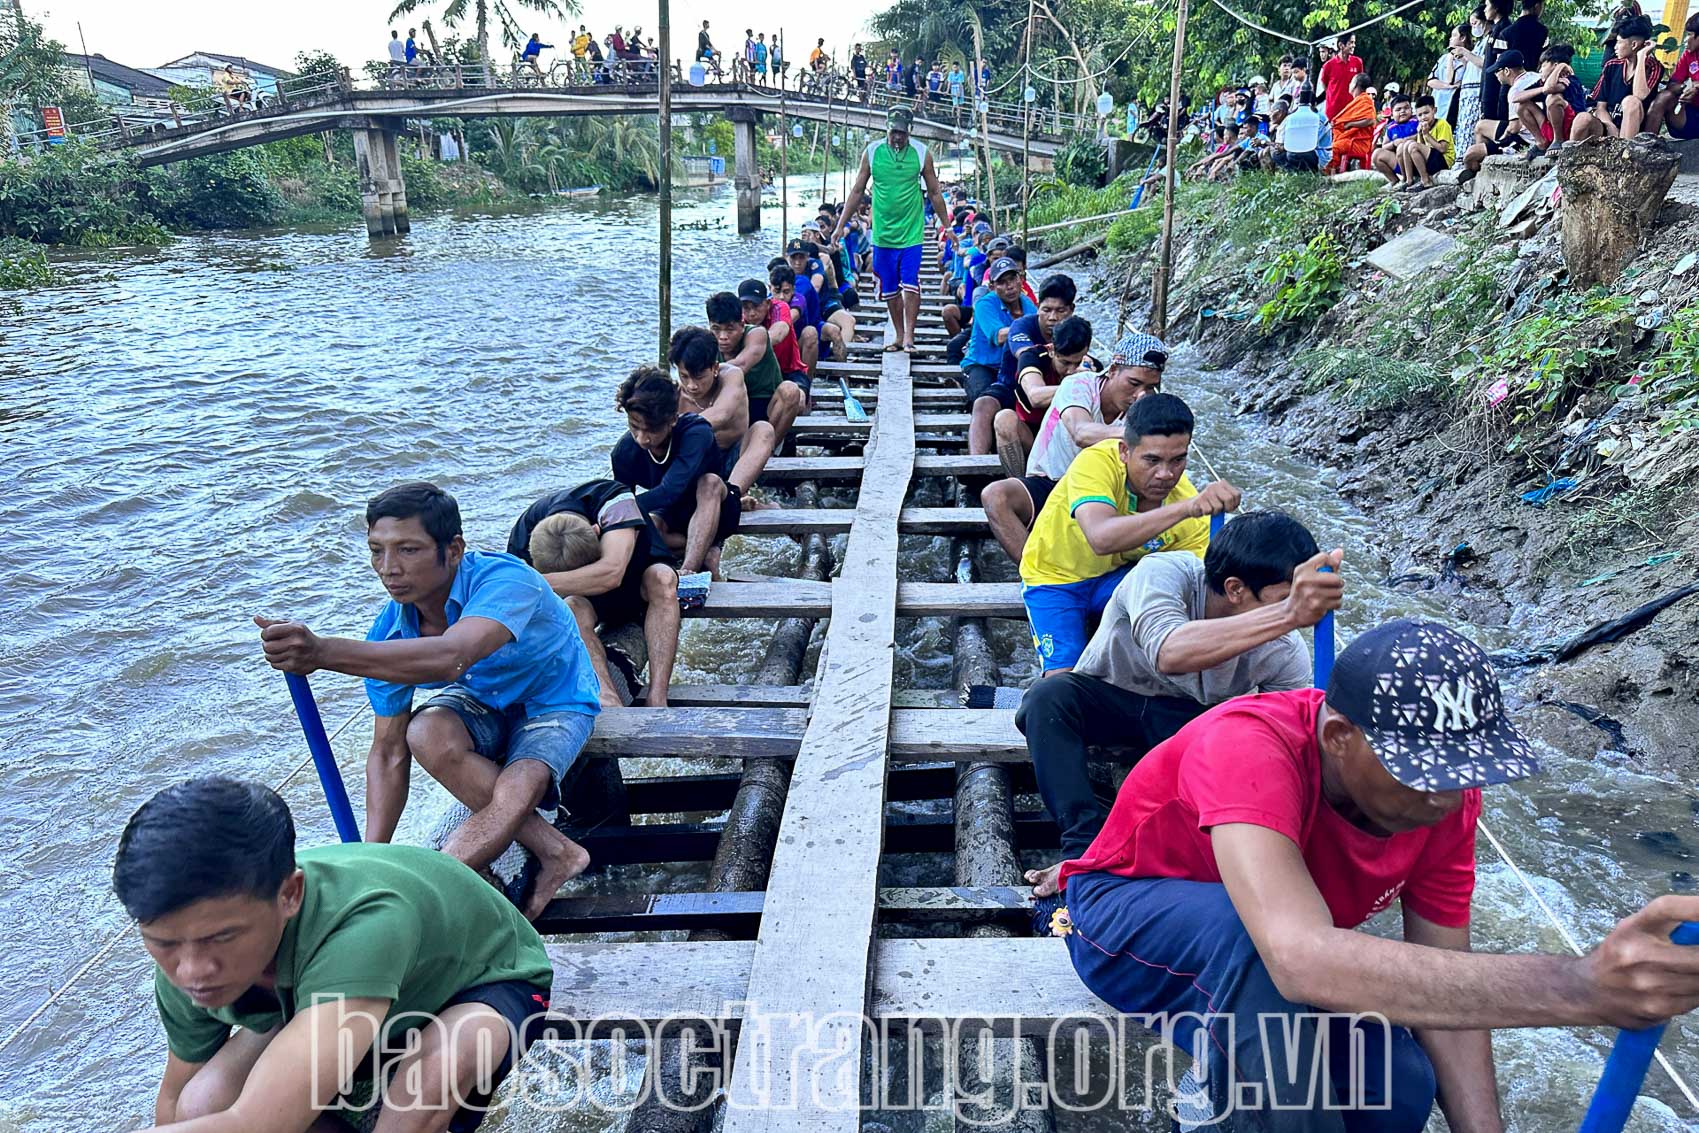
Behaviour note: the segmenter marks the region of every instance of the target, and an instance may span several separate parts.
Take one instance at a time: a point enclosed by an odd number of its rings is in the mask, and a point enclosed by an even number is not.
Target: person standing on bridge
[[[887,137],[867,146],[843,213],[833,228],[830,244],[840,241],[846,218],[854,215],[864,199],[871,179],[873,191],[872,235],[874,270],[893,325],[893,340],[886,344],[885,351],[913,352],[921,297],[919,275],[925,237],[924,198],[929,198],[940,221],[949,215],[931,156],[924,144],[910,137],[912,113],[902,106],[889,110]]]

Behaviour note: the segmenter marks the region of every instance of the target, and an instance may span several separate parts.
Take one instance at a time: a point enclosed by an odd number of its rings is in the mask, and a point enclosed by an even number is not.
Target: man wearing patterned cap
[[[1337,659],[1328,687],[1241,697],[1211,709],[1149,752],[1124,781],[1104,828],[1082,856],[1061,865],[1062,897],[1039,901],[1038,927],[1064,937],[1075,969],[1090,990],[1119,1011],[1145,1016],[1169,1041],[1199,1053],[1192,1071],[1204,1085],[1180,1103],[1181,1129],[1220,1124],[1283,1133],[1421,1133],[1438,1096],[1451,1129],[1503,1131],[1489,1031],[1497,1027],[1652,1025],[1699,1006],[1699,952],[1669,941],[1678,923],[1699,918],[1699,897],[1662,896],[1619,923],[1599,949],[1585,957],[1470,952],[1470,915],[1481,788],[1538,773],[1531,746],[1508,719],[1492,664],[1476,644],[1438,623],[1400,619],[1364,633]],[[1402,906],[1403,940],[1353,931],[1396,901]]]

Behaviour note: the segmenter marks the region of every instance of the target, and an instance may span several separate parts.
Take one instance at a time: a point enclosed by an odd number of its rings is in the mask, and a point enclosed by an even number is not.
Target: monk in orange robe
[[[1369,93],[1370,81],[1367,75],[1359,74],[1353,79],[1351,87],[1352,97],[1333,120],[1334,152],[1331,167],[1336,173],[1349,169],[1348,162],[1355,159],[1363,168],[1369,165],[1378,118],[1373,96]]]

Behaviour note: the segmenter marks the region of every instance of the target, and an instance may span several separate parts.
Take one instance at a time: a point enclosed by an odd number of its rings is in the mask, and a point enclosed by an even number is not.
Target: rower
[[[974,302],[970,341],[962,363],[962,381],[971,416],[968,434],[968,452],[974,455],[990,454],[994,442],[994,422],[1000,410],[1012,409],[1015,403],[1013,389],[998,381],[1013,324],[1036,309],[1020,292],[1020,270],[1012,258],[1004,256],[994,261],[990,269],[990,287],[983,289]]]
[[[549,1006],[553,969],[539,934],[496,890],[452,856],[418,847],[359,842],[296,850],[295,821],[280,796],[258,783],[204,776],[160,790],[133,814],[122,832],[113,868],[113,887],[154,963],[152,987],[169,1054],[153,1108],[153,1127],[221,1133],[305,1133],[371,1117],[371,1098],[380,1100],[377,1129],[474,1130],[482,1122],[496,1088],[521,1060]]]
[[[1235,1109],[1234,1128],[1421,1133],[1437,1096],[1451,1129],[1503,1130],[1490,1031],[1500,1027],[1648,1027],[1699,1006],[1699,955],[1669,938],[1680,923],[1699,919],[1699,896],[1661,896],[1622,920],[1587,957],[1472,952],[1470,931],[1482,789],[1538,773],[1532,747],[1509,720],[1492,662],[1476,644],[1438,623],[1399,619],[1363,633],[1339,656],[1328,687],[1237,698],[1211,710],[1145,756],[1121,785],[1105,827],[1083,856],[1061,866],[1062,896],[1039,901],[1034,924],[1064,939],[1083,984],[1112,1008],[1166,1023],[1165,1040],[1200,1057],[1196,1103],[1181,1109],[1182,1128],[1208,1127]],[[1354,930],[1396,902],[1402,906],[1402,940]]]
[[[1014,562],[1020,563],[1030,530],[1055,485],[1066,472],[1082,448],[1121,436],[1121,417],[1142,396],[1160,390],[1167,353],[1160,340],[1140,332],[1128,332],[1116,346],[1107,371],[1079,370],[1064,378],[1054,394],[1032,446],[1024,476],[996,481],[982,491],[981,500],[991,532]],[[1077,331],[1067,329],[1070,323],[1082,324],[1078,332],[1089,342],[1091,325],[1076,315],[1056,328],[1060,339],[1073,341]]]
[[[531,564],[572,611],[599,682],[604,707],[622,707],[626,702],[614,688],[606,652],[596,631],[635,622],[643,624],[649,679],[646,705],[665,708],[679,636],[678,572],[670,549],[640,508],[630,487],[612,480],[594,480],[572,488],[555,491],[534,502],[513,525],[506,552]],[[715,349],[708,337],[710,355]]]
[[[1298,631],[1312,627],[1342,603],[1341,552],[1321,555],[1309,530],[1288,515],[1271,511],[1242,514],[1212,538],[1203,560],[1187,552],[1159,552],[1143,557],[1114,589],[1098,627],[1073,670],[1034,683],[1023,698],[1015,723],[1027,738],[1042,798],[1061,831],[1063,860],[1083,855],[1109,812],[1094,793],[1087,771],[1088,747],[1120,747],[1135,760],[1212,706],[1242,694],[1311,688],[1314,683],[1310,652]],[[1038,897],[1056,893],[1056,867],[1026,874]]]
[[[785,317],[794,337],[804,379],[810,383],[819,357],[821,337],[818,319],[819,301],[807,279],[798,276],[783,258],[777,258],[769,263],[769,299],[774,311],[782,314],[769,317],[769,327],[773,317]],[[776,354],[784,366],[783,343]],[[807,290],[800,295],[797,290],[799,284]],[[786,374],[794,380],[796,375]]]
[[[766,285],[752,279],[740,283],[739,292],[762,298],[747,305],[729,291],[712,294],[705,303],[710,330],[716,338],[721,360],[732,363],[743,374],[748,395],[751,422],[768,421],[775,434],[775,447],[782,442],[793,421],[806,409],[806,390],[781,370],[778,346],[764,324],[771,314]],[[750,323],[747,315],[758,315],[762,321]],[[788,321],[784,334],[789,337]],[[800,369],[799,358],[793,365]]]
[[[785,259],[797,276],[799,292],[805,280],[818,296],[818,323],[822,344],[821,349],[839,361],[848,360],[848,343],[855,341],[856,323],[854,315],[843,307],[841,295],[843,289],[836,281],[838,277],[833,265],[838,255],[822,255],[823,249],[813,241],[805,238],[788,242]]]
[[[745,507],[750,505],[748,492],[759,477],[775,447],[775,434],[769,421],[750,419],[748,391],[742,372],[733,364],[720,361],[718,343],[713,333],[700,327],[686,327],[675,333],[669,345],[668,359],[677,374],[680,412],[700,415],[713,427],[716,441],[725,457],[723,475],[729,488],[742,495]]]
[[[1074,316],[1076,287],[1071,277],[1061,274],[1048,277],[1040,287],[1034,313],[1022,316],[1011,325],[997,382],[1011,391],[1014,405],[997,412],[993,425],[996,448],[1008,477],[1024,475],[1036,431],[1062,379],[1082,368],[1099,369],[1098,365],[1087,357],[1090,346],[1090,324],[1078,319],[1063,343],[1055,339],[1059,326]]]
[[[1027,541],[1020,564],[1024,601],[1043,675],[1071,669],[1087,644],[1090,622],[1101,614],[1116,586],[1139,558],[1157,551],[1188,551],[1201,559],[1210,541],[1208,516],[1236,509],[1240,493],[1225,481],[1215,481],[1200,493],[1184,475],[1194,426],[1191,410],[1171,394],[1150,394],[1139,399],[1127,414],[1120,440],[1105,440],[1082,451],[1050,494]]]
[[[717,576],[721,545],[737,528],[741,513],[741,492],[728,486],[724,473],[725,457],[717,444],[713,427],[701,415],[679,412],[679,389],[661,370],[646,366],[637,368],[618,388],[615,407],[626,416],[629,431],[617,442],[610,457],[614,479],[637,490],[636,501],[673,552],[681,555],[681,573],[694,574],[706,568]]]

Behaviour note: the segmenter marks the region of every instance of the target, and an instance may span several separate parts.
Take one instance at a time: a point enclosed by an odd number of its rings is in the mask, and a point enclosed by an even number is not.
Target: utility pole
[[[790,127],[787,120],[784,85],[781,81],[779,87],[781,150],[781,227],[779,255],[783,255],[784,248],[789,238],[788,217],[788,141],[791,134]],[[783,47],[783,29],[779,33],[781,44],[781,57],[786,54]]]
[[[1188,0],[1178,0],[1174,50],[1172,63],[1166,146],[1165,190],[1159,256],[1153,280],[1153,306],[1151,332],[1160,338],[1165,336],[1167,319],[1167,304],[1172,254],[1172,241],[1176,186],[1175,167],[1178,138],[1185,124],[1181,109],[1182,72],[1188,13]],[[1117,333],[1122,329],[1118,324]]]
[[[1025,43],[1023,65],[1022,99],[1023,103],[1023,155],[1021,211],[1022,215],[1022,247],[1026,248],[1028,241],[1028,213],[1030,193],[1030,129],[1035,99],[1028,99],[1028,92],[1031,87],[1032,78],[1030,66],[1035,0],[1029,0],[1029,10],[1024,37]]]
[[[667,368],[667,355],[671,337],[672,193],[672,59],[670,49],[670,0],[659,0],[658,25],[658,78],[660,147],[660,240],[659,244],[660,266],[658,278],[659,326],[659,364],[663,371]]]

